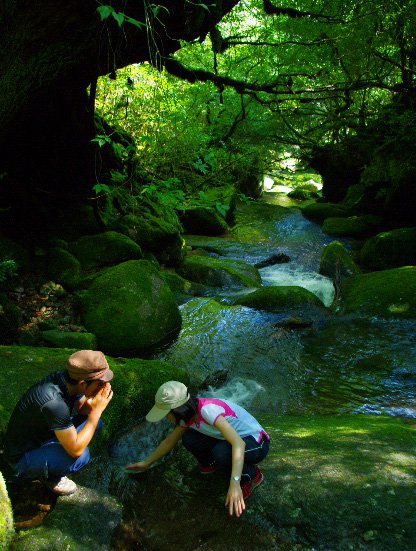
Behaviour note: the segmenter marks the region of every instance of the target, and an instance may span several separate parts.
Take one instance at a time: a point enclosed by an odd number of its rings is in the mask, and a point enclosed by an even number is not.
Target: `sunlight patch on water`
[[[305,288],[317,296],[327,308],[331,305],[334,299],[335,291],[332,280],[315,272],[306,271],[300,267],[293,267],[288,263],[283,265],[276,265],[264,268],[260,270],[263,282],[267,285],[282,286],[297,286]]]

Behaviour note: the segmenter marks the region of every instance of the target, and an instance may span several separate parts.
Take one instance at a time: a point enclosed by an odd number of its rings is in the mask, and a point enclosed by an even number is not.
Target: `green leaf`
[[[148,28],[146,24],[136,20],[127,16],[124,16],[124,20],[129,23],[135,26],[141,30]]]
[[[113,17],[117,22],[120,28],[123,25],[124,21],[126,18],[125,14],[121,12],[117,12],[113,11],[111,15],[113,16]]]
[[[97,8],[97,12],[98,12],[102,21],[106,19],[114,12],[114,8],[112,6],[108,5],[102,5]]]
[[[111,190],[109,186],[105,184],[97,184],[93,186],[93,190],[96,194],[97,195],[101,193],[109,193]]]

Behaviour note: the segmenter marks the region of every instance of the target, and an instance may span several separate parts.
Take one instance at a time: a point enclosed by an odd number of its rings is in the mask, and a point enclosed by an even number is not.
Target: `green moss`
[[[125,235],[112,231],[106,232],[94,235],[85,235],[75,242],[70,244],[71,251],[79,260],[84,270],[89,270],[108,265],[121,263],[121,262],[133,259],[139,259],[143,256],[140,247],[131,239]]]
[[[336,280],[351,276],[360,273],[360,270],[351,257],[343,245],[337,241],[333,241],[324,248],[321,258],[319,273]]]
[[[81,277],[81,264],[70,252],[62,248],[58,247],[51,249],[48,253],[48,262],[47,269],[49,277],[54,281],[61,283],[62,285],[71,289],[75,288],[79,282]]]
[[[368,234],[379,220],[377,217],[363,216],[354,216],[350,217],[329,217],[324,220],[322,231],[327,234],[333,236],[349,236],[358,237]]]
[[[186,208],[184,211],[179,211],[180,219],[186,233],[201,235],[211,235],[213,236],[225,234],[228,230],[228,225],[223,217],[214,208],[202,206]]]
[[[0,549],[1,551],[9,549],[9,546],[14,533],[12,509],[3,477],[2,473],[0,471]]]
[[[186,258],[183,264],[176,271],[183,277],[190,280],[210,286],[214,286],[241,285],[247,287],[259,287],[261,284],[261,278],[257,269],[246,263],[241,261],[220,259],[206,256],[191,256]]]
[[[415,503],[416,460],[415,455],[415,428],[396,418],[377,416],[351,415],[347,416],[281,417],[262,415],[259,419],[272,438],[271,450],[263,465],[266,482],[256,493],[263,522],[276,526],[280,537],[321,549],[367,549],[388,551],[392,549],[412,549],[416,540]]]
[[[360,255],[361,262],[366,266],[373,269],[383,269],[403,266],[416,265],[416,227],[411,228],[404,228],[381,233],[367,240],[362,249]]]
[[[188,384],[188,375],[183,369],[175,367],[161,361],[151,360],[112,358],[107,356],[110,366],[114,373],[114,377],[111,384],[114,392],[113,400],[103,414],[104,428],[99,441],[103,442],[113,433],[131,420],[137,419],[143,416],[154,403],[154,395],[158,387],[167,380],[178,380]],[[0,433],[4,433],[11,413],[19,398],[28,388],[51,372],[65,368],[67,359],[74,350],[67,349],[37,348],[14,346],[0,346],[0,386],[8,391],[2,394],[2,401],[0,405]]]
[[[83,322],[88,331],[96,335],[99,348],[111,354],[134,355],[147,352],[153,347],[174,338],[180,328],[181,318],[175,298],[169,287],[161,277],[156,267],[148,261],[132,260],[110,268],[94,279],[89,289],[81,298]]]
[[[404,267],[400,268],[358,275],[347,279],[341,286],[341,312],[354,312],[361,315],[379,316],[385,318],[416,318],[416,267]]]
[[[96,349],[96,337],[92,333],[82,332],[61,331],[56,329],[50,329],[42,331],[40,337],[46,346],[49,346],[57,348],[73,348],[81,350],[85,349],[89,350]]]
[[[270,312],[285,312],[289,308],[295,308],[301,306],[311,305],[323,307],[322,303],[316,295],[304,288],[296,286],[267,286],[259,289],[251,293],[242,296],[233,301],[236,304],[245,306]]]

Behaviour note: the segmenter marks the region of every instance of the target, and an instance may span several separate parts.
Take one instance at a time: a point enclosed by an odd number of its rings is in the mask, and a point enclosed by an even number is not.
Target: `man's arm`
[[[84,427],[78,433],[73,425],[65,430],[56,430],[55,434],[58,440],[67,453],[72,457],[77,458],[81,456],[93,437],[99,420],[103,412],[112,398],[113,394],[110,384],[107,383],[95,396],[88,401],[91,409]]]

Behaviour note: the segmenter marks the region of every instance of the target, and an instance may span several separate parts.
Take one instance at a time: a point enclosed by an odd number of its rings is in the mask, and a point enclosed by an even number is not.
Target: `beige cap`
[[[186,387],[183,383],[176,381],[168,381],[159,387],[155,396],[155,404],[146,416],[146,420],[150,422],[156,422],[161,420],[173,409],[181,406],[189,400],[190,396]]]
[[[103,353],[99,351],[87,350],[80,350],[69,357],[67,364],[67,370],[71,378],[77,381],[88,380],[99,380],[107,382],[113,378],[113,372],[109,369],[109,365]]]

